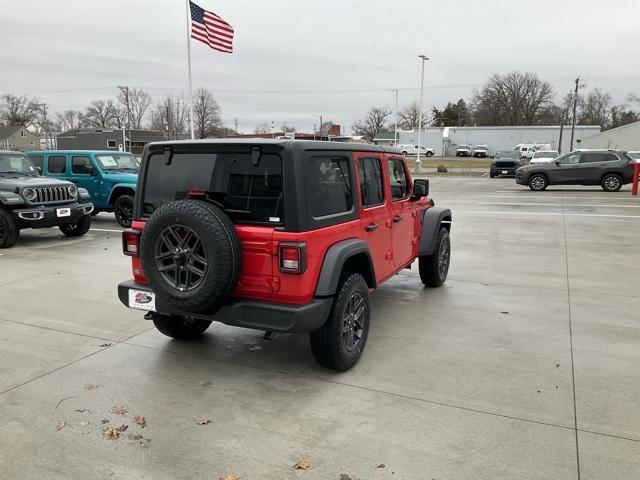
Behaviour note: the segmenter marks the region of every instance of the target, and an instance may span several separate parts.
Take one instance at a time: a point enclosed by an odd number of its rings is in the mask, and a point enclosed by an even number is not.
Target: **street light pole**
[[[418,174],[421,172],[421,161],[420,157],[421,153],[421,131],[422,127],[423,107],[423,99],[424,77],[424,71],[425,61],[430,59],[424,55],[418,55],[421,60],[421,73],[420,96],[420,101],[418,133],[418,149],[417,158],[415,166],[415,173]]]
[[[575,79],[575,88],[573,100],[573,113],[572,126],[570,143],[570,147],[569,152],[573,151],[574,140],[576,121],[576,115],[578,96],[580,77]]]
[[[395,95],[395,115],[394,136],[394,146],[398,147],[397,146],[398,140],[397,134],[398,136],[398,95],[399,89],[394,89]]]

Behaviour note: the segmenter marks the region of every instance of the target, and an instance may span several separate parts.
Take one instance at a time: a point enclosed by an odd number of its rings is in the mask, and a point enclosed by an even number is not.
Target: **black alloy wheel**
[[[114,212],[116,220],[120,225],[126,228],[130,228],[133,218],[133,197],[130,195],[122,195],[115,200],[114,207]]]
[[[347,303],[343,316],[342,337],[345,350],[351,352],[357,348],[362,340],[365,326],[364,321],[364,314],[366,307],[366,303],[360,292],[354,292]]]
[[[162,278],[170,285],[181,292],[188,292],[198,288],[204,282],[209,263],[207,253],[201,238],[191,229],[183,225],[173,225],[164,229],[156,241],[155,252],[155,265]]]

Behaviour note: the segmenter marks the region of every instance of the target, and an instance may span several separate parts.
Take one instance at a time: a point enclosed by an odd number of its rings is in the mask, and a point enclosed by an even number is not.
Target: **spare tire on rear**
[[[238,283],[241,266],[240,242],[237,236],[233,223],[221,209],[207,202],[194,200],[181,200],[164,204],[152,214],[142,234],[140,245],[140,254],[144,272],[160,303],[175,312],[204,313],[213,314],[221,305],[225,297]]]

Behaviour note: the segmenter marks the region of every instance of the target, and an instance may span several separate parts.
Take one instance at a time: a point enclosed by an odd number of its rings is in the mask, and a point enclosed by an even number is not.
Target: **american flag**
[[[232,53],[233,49],[233,39],[234,29],[227,22],[217,15],[202,8],[189,0],[191,15],[191,38],[198,40],[215,50],[226,53]]]

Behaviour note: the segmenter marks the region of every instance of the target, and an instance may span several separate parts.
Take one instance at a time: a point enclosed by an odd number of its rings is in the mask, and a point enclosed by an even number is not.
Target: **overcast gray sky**
[[[569,91],[576,76],[581,74],[590,88],[599,87],[611,93],[616,103],[624,103],[628,92],[640,93],[640,0],[475,0],[439,1],[325,0],[321,2],[286,0],[256,1],[226,0],[195,0],[201,7],[216,12],[235,27],[235,54],[216,53],[198,42],[192,45],[194,88],[203,85],[213,90],[221,106],[224,121],[230,127],[237,116],[241,130],[250,131],[260,122],[285,122],[307,131],[319,120],[312,115],[323,114],[325,119],[349,126],[373,105],[394,105],[391,89],[400,88],[400,106],[418,98],[420,67],[417,55],[423,52],[430,57],[425,74],[425,105],[429,107],[471,97],[473,88],[481,85],[492,72],[532,71],[553,84],[559,97]],[[185,2],[181,0],[0,0],[0,91],[35,95],[50,104],[50,111],[84,108],[91,99],[115,96],[117,84],[146,88],[155,98],[187,90]]]

